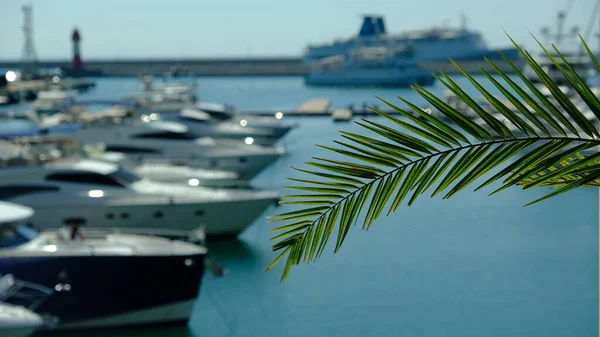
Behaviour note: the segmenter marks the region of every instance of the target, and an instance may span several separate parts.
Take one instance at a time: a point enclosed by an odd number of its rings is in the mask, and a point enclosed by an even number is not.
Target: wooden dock
[[[281,113],[285,116],[292,117],[310,116],[315,117],[330,117],[335,120],[350,120],[355,116],[367,116],[376,115],[376,113],[367,108],[356,109],[351,107],[339,109],[331,109],[332,102],[331,99],[323,98],[315,98],[304,101],[298,108],[293,110],[265,111],[240,111],[235,113],[242,115],[253,115],[269,117],[273,116],[277,113]],[[398,112],[392,109],[381,109],[379,110],[391,114],[398,114]]]
[[[308,115],[319,115],[330,114],[329,110],[332,103],[330,99],[322,98],[315,99],[309,99],[302,103],[296,111],[297,114]]]

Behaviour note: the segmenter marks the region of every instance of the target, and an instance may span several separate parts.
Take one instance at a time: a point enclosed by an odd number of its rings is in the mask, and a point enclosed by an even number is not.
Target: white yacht
[[[49,115],[62,112],[66,109],[68,109],[75,100],[76,96],[75,92],[70,90],[52,89],[50,90],[40,91],[31,106],[32,110],[38,114],[43,115]]]
[[[109,230],[63,228],[51,231],[39,232],[24,224],[31,221],[31,209],[13,203],[0,203],[0,273],[14,275],[17,279],[55,290],[35,310],[39,315],[57,317],[57,322],[50,327],[54,330],[116,327],[147,324],[186,323],[192,310],[198,294],[205,267],[206,248],[183,241],[141,235],[114,233]],[[6,303],[13,304],[21,297],[3,299]]]
[[[250,181],[242,180],[238,173],[232,171],[201,169],[175,163],[162,159],[139,161],[123,153],[106,151],[104,150],[104,146],[85,146],[83,150],[86,158],[94,159],[116,164],[142,177],[157,181],[179,183],[186,184],[192,186],[223,187],[248,187]]]
[[[171,111],[176,111],[185,107],[188,103],[196,100],[195,93],[195,83],[180,82],[164,83],[156,86],[151,75],[142,76],[141,82],[142,90],[136,93],[125,95],[121,98],[133,100],[140,105],[149,109],[154,112]]]
[[[165,111],[158,114],[160,120],[171,121],[180,123],[186,126],[191,133],[199,137],[208,137],[230,139],[245,141],[251,139],[253,144],[268,145],[272,145],[278,142],[285,134],[274,128],[265,128],[260,126],[254,127],[250,126],[248,120],[241,120],[237,122],[220,120],[214,117],[210,114],[200,109],[192,107],[186,107],[179,111]],[[152,114],[142,115],[142,119],[149,119]]]
[[[105,116],[83,126],[75,131],[59,132],[53,132],[51,136],[58,138],[62,137],[73,138],[83,144],[105,144],[107,151],[124,153],[140,160],[149,160],[166,159],[196,168],[232,171],[236,172],[244,179],[251,179],[273,163],[286,152],[282,147],[267,147],[253,144],[253,139],[248,139],[244,142],[233,140],[209,138],[196,138],[187,127],[179,123],[156,120],[139,120],[115,116]]]
[[[224,138],[237,137],[253,137],[262,140],[267,134],[269,138],[264,141],[272,142],[281,138],[292,129],[297,126],[297,123],[287,123],[281,120],[285,115],[281,112],[277,112],[271,117],[236,114],[232,106],[214,103],[199,99],[196,94],[196,83],[182,82],[169,82],[155,85],[151,76],[143,76],[142,81],[142,92],[123,96],[123,98],[132,100],[143,107],[148,108],[151,112],[160,114],[165,120],[183,121],[190,127],[201,136],[212,136],[201,132],[206,132],[205,127],[193,126],[209,115],[213,125],[220,126],[215,130],[210,131]],[[204,115],[200,118],[201,113],[195,113],[191,120],[186,120],[185,113],[179,114],[184,110],[200,110]],[[245,136],[237,135],[240,131],[239,126],[249,129],[242,132]],[[254,132],[254,136],[248,134]]]
[[[17,203],[32,207],[36,211],[31,221],[39,228],[54,228],[59,227],[70,221],[85,221],[89,226],[104,227],[135,227],[176,229],[189,231],[204,226],[207,235],[228,237],[235,236],[247,227],[271,205],[277,201],[279,196],[276,192],[257,190],[235,189],[219,189],[155,181],[140,177],[126,170],[120,169],[116,164],[90,159],[67,158],[63,160],[50,161],[40,165],[10,167],[0,170],[0,199]]]
[[[194,103],[194,108],[202,111],[210,115],[214,119],[233,124],[239,124],[245,127],[251,127],[255,129],[261,129],[268,130],[274,133],[277,137],[281,138],[291,130],[298,126],[298,123],[291,122],[287,122],[283,120],[285,116],[283,112],[277,112],[272,115],[274,116],[264,116],[249,114],[244,114],[236,113],[232,107],[200,100]]]

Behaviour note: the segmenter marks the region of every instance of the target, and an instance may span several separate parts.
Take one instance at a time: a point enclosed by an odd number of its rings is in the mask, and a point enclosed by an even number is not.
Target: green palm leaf
[[[556,186],[551,192],[529,203],[535,203],[581,186],[600,186],[600,154],[592,150],[600,144],[599,122],[600,101],[562,54],[555,48],[556,56],[544,49],[545,54],[575,90],[586,110],[561,91],[558,86],[529,53],[521,48],[511,39],[528,65],[553,96],[547,98],[506,56],[502,55],[525,85],[520,86],[491,61],[487,61],[497,74],[493,76],[482,69],[483,76],[489,83],[483,84],[454,62],[457,68],[486,100],[486,104],[480,103],[446,73],[440,71],[436,78],[468,108],[471,117],[451,106],[426,89],[417,85],[411,88],[440,113],[438,117],[401,98],[407,108],[402,108],[382,99],[384,104],[397,113],[398,117],[370,109],[393,126],[367,119],[356,122],[363,130],[361,134],[341,131],[342,139],[334,141],[334,145],[318,145],[336,157],[313,157],[308,169],[295,168],[303,177],[290,179],[299,184],[285,187],[302,192],[282,196],[282,204],[296,205],[301,208],[268,217],[272,222],[285,223],[273,229],[273,250],[281,252],[267,270],[287,256],[281,280],[286,279],[292,266],[316,261],[325,250],[330,239],[335,241],[334,253],[338,253],[351,227],[361,222],[363,230],[368,230],[384,212],[388,215],[398,210],[403,203],[410,206],[429,190],[432,198],[442,193],[444,200],[451,197],[486,177],[474,190],[498,184],[492,195],[517,184],[526,189],[538,186]],[[491,95],[488,87],[496,87],[503,97]],[[597,61],[584,43],[593,63],[600,69]]]

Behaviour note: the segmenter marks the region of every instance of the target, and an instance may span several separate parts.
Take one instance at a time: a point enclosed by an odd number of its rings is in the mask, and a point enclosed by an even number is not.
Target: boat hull
[[[284,128],[264,127],[256,123],[256,126],[251,125],[251,121],[241,118],[237,121],[224,121],[213,123],[202,120],[198,120],[180,115],[179,111],[171,111],[169,112],[162,112],[160,115],[162,120],[178,122],[186,126],[192,134],[198,137],[209,137],[223,139],[229,139],[241,141],[245,141],[249,137],[253,139],[253,144],[268,146],[276,144],[289,130]]]
[[[252,179],[275,162],[283,155],[283,151],[279,152],[265,153],[261,154],[255,153],[251,153],[247,155],[239,155],[236,153],[215,153],[209,156],[199,156],[193,155],[185,156],[185,154],[174,152],[169,152],[169,155],[164,155],[160,153],[136,153],[135,147],[130,147],[128,155],[132,156],[136,160],[142,162],[160,160],[166,159],[176,164],[180,164],[194,168],[229,171],[238,173],[240,179]],[[122,151],[124,149],[107,145],[107,151]]]
[[[199,186],[230,188],[247,188],[250,183],[246,180],[240,180],[239,175],[233,172],[223,171],[215,171],[215,174],[211,175],[210,171],[200,172],[196,169],[191,168],[186,166],[168,165],[161,163],[144,163],[131,169],[138,175],[155,181],[181,184],[194,186],[196,181]]]
[[[0,336],[5,337],[27,337],[32,335],[38,329],[37,325],[36,327],[32,327],[26,326],[28,327],[7,327],[9,328],[0,327]]]
[[[277,200],[267,197],[253,200],[245,199],[230,201],[199,203],[185,203],[184,198],[174,197],[171,204],[169,197],[155,196],[136,196],[136,203],[125,203],[125,196],[122,200],[103,201],[98,198],[79,198],[70,202],[64,199],[62,203],[57,202],[57,197],[52,197],[48,194],[41,193],[36,198],[32,196],[13,199],[10,201],[34,208],[35,212],[30,221],[37,228],[44,229],[61,227],[70,219],[83,219],[86,226],[116,228],[123,227],[134,228],[173,229],[189,231],[204,227],[207,236],[236,236],[248,226],[266,210],[271,205]],[[149,202],[145,203],[143,197],[147,197]]]
[[[55,293],[43,302],[37,309],[36,313],[52,315],[59,318],[59,322],[53,329],[88,328],[98,328],[178,322],[184,322],[188,319],[199,291],[200,285],[204,271],[204,254],[176,256],[96,256],[4,257],[0,260],[0,274],[10,273],[19,279],[56,289]]]
[[[238,140],[203,138],[196,139],[191,134],[166,131],[158,127],[160,123],[153,123],[141,126],[123,125],[110,128],[102,127],[94,127],[82,128],[74,132],[67,132],[53,133],[53,137],[73,139],[88,144],[104,144],[106,151],[124,153],[137,161],[169,159],[196,168],[233,171],[243,175],[242,179],[250,179],[274,162],[285,153],[284,149],[246,144]]]
[[[249,114],[245,115],[241,115],[234,117],[230,120],[235,123],[239,123],[243,120],[246,121],[248,126],[259,129],[267,130],[272,133],[276,137],[280,139],[284,137],[287,133],[299,125],[296,123],[289,123],[282,122],[276,118],[272,117],[268,117],[256,116]],[[283,113],[281,116],[283,117]]]

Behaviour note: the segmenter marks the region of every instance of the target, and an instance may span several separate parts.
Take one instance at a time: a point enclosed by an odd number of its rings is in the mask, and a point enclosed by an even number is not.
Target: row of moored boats
[[[74,92],[58,89],[40,93],[28,112],[5,114],[0,124],[0,259],[0,335],[14,337],[26,336],[37,329],[99,328],[131,325],[187,322],[197,298],[205,268],[213,266],[206,256],[205,240],[235,237],[278,201],[279,193],[252,186],[252,179],[286,153],[278,143],[295,125],[283,121],[280,112],[272,117],[239,116],[229,108],[195,99],[195,86],[185,83],[168,83],[155,87],[147,77],[141,93],[110,102],[79,100]],[[108,103],[109,109],[90,112],[88,106]]]

